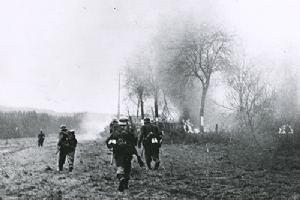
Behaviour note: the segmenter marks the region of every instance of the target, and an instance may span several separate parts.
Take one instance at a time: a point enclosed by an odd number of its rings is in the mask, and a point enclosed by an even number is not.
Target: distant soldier
[[[128,189],[128,185],[130,177],[132,155],[136,154],[136,150],[134,144],[136,142],[132,133],[121,128],[118,124],[119,123],[115,123],[114,126],[113,131],[109,137],[107,138],[106,143],[108,148],[113,150],[113,156],[116,164],[117,170],[117,177],[119,180],[119,185],[118,189],[121,193],[122,192],[126,189]]]
[[[43,129],[40,129],[40,133],[38,135],[38,147],[42,147],[44,142],[45,136],[45,135],[42,130]]]
[[[138,147],[141,148],[141,144],[143,144],[145,157],[146,162],[148,169],[152,170],[151,163],[153,160],[155,164],[154,170],[158,170],[160,162],[159,159],[159,149],[161,146],[162,139],[162,135],[159,131],[157,126],[151,124],[149,118],[144,119],[145,126],[144,124],[141,128],[141,132],[138,143]]]
[[[59,171],[63,171],[63,166],[67,157],[68,160],[69,167],[69,171],[70,173],[73,169],[74,161],[75,150],[77,145],[77,140],[75,136],[75,131],[73,130],[68,131],[65,125],[61,125],[61,130],[59,134],[59,140],[57,146],[59,154],[58,166],[59,170]]]

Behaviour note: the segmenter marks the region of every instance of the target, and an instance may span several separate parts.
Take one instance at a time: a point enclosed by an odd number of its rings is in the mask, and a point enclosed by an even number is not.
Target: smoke
[[[78,133],[77,137],[79,141],[90,140],[94,140],[98,139],[102,140],[106,139],[100,134],[105,131],[105,127],[107,127],[113,116],[108,114],[89,113],[85,113],[82,119],[80,126],[80,133]]]

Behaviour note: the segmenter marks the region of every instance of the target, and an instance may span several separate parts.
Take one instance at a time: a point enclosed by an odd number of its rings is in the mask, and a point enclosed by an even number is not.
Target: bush
[[[164,133],[163,142],[169,144],[201,144],[212,143],[217,144],[224,143],[228,143],[230,139],[229,135],[225,133],[220,133],[218,134],[210,132],[203,134],[199,134],[185,133],[183,130],[179,129],[173,129],[171,130],[164,131]]]

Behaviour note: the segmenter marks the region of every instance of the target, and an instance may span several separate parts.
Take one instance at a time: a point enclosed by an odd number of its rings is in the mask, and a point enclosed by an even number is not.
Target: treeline
[[[195,131],[200,133],[219,132],[214,129],[232,134],[249,143],[253,143],[260,146],[266,142],[271,142],[281,126],[290,125],[294,130],[295,135],[299,132],[299,115],[300,105],[298,100],[299,86],[297,75],[297,68],[291,64],[283,63],[279,60],[274,60],[275,66],[270,69],[267,65],[274,66],[266,60],[267,66],[262,65],[261,61],[249,56],[244,52],[243,47],[231,33],[214,24],[198,22],[193,20],[183,21],[179,20],[175,22],[168,21],[158,28],[158,32],[150,41],[136,50],[128,60],[124,68],[125,73],[125,87],[127,91],[128,103],[135,106],[134,110],[127,110],[141,119],[145,117],[155,118],[162,122],[176,122],[183,123],[189,121]]]
[[[61,124],[65,124],[69,127],[75,129],[79,129],[82,117],[85,114],[81,113],[65,116],[56,116],[45,113],[38,113],[34,111],[23,112],[19,111],[20,112],[0,112],[0,139],[14,138],[23,137],[33,137],[37,135],[40,131],[40,129],[43,129],[43,132],[47,134],[53,134],[58,132]]]

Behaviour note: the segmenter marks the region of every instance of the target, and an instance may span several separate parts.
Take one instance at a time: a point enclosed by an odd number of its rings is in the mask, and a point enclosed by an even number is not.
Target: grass
[[[10,153],[0,155],[0,166],[6,171],[9,177],[4,178],[0,172],[0,196],[4,199],[129,199],[299,199],[300,184],[299,186],[300,170],[291,168],[271,169],[257,167],[258,162],[255,156],[259,152],[254,149],[249,149],[237,143],[221,142],[213,136],[200,135],[195,138],[200,140],[199,143],[189,144],[164,144],[161,150],[161,168],[157,171],[149,171],[138,166],[137,162],[133,161],[133,168],[129,191],[121,194],[116,191],[117,184],[115,167],[109,164],[110,153],[102,141],[80,141],[76,150],[75,169],[71,174],[66,171],[60,173],[56,173],[56,159],[55,150],[56,138],[49,138],[45,142],[45,147],[39,148],[33,143],[35,139],[27,138],[18,143],[23,143],[23,149],[11,144],[9,148]],[[0,147],[6,146],[0,141]]]

